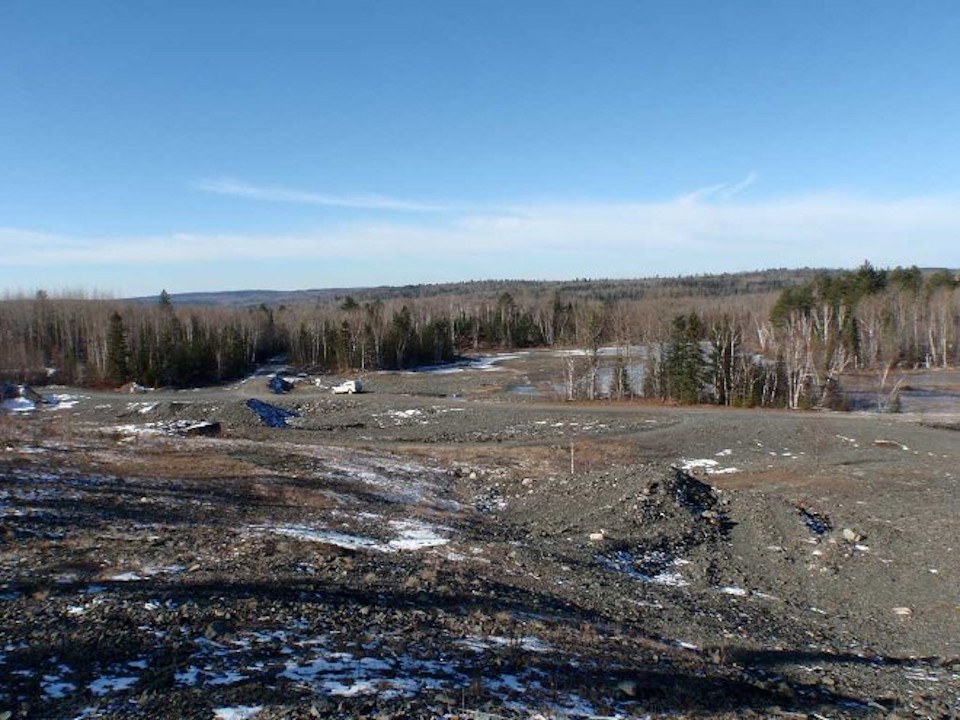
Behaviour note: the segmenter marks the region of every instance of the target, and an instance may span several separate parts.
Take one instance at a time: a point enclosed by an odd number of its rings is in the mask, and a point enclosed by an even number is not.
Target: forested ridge
[[[149,386],[186,387],[237,379],[271,358],[283,355],[291,365],[317,371],[396,369],[447,362],[463,353],[542,347],[585,349],[587,364],[570,372],[596,376],[599,347],[617,347],[617,368],[613,396],[640,395],[683,402],[800,407],[834,404],[843,372],[960,364],[960,295],[956,272],[912,268],[877,269],[867,263],[852,271],[783,270],[685,278],[551,282],[499,281],[281,294],[231,294],[231,303],[187,304],[163,292],[154,299],[119,300],[38,294],[0,301],[0,373],[6,381],[112,386],[133,380]],[[646,369],[643,387],[631,387],[625,369],[637,347],[642,347]],[[239,297],[283,297],[285,302],[236,306]],[[584,396],[593,397],[595,385],[587,382]]]
[[[169,297],[173,305],[195,305],[229,307],[253,307],[264,303],[270,306],[335,303],[350,296],[360,302],[376,300],[406,300],[445,297],[476,298],[480,297],[495,298],[506,292],[516,295],[543,297],[558,293],[568,300],[615,300],[659,297],[714,296],[775,292],[810,279],[821,271],[810,269],[781,269],[763,271],[689,276],[624,279],[578,279],[559,281],[499,280],[494,279],[448,283],[356,288],[334,288],[290,291],[256,290],[184,293]],[[154,303],[156,296],[135,298],[135,302]]]

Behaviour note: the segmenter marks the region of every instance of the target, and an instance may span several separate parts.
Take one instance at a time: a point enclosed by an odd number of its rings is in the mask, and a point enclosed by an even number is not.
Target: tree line
[[[133,380],[149,386],[188,387],[237,379],[275,358],[310,371],[401,369],[447,362],[464,353],[544,347],[585,349],[584,362],[567,364],[568,396],[597,397],[601,347],[616,347],[611,396],[643,396],[685,403],[707,402],[725,405],[807,407],[837,405],[841,376],[853,370],[875,372],[882,379],[897,368],[960,365],[960,294],[956,275],[948,271],[924,272],[915,267],[883,270],[866,263],[855,270],[784,275],[710,276],[699,287],[693,279],[641,285],[600,280],[592,292],[581,280],[571,284],[519,283],[463,286],[459,295],[445,285],[438,294],[334,296],[305,303],[239,307],[179,305],[165,292],[150,302],[117,301],[104,298],[52,297],[45,293],[0,301],[0,376],[9,381],[114,386]],[[632,383],[629,368],[642,362],[643,382]]]

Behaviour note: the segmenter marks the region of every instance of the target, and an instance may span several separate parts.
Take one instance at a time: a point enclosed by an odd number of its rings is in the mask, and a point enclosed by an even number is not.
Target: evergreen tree
[[[126,332],[121,315],[115,311],[110,315],[107,339],[107,364],[106,369],[107,379],[119,385],[129,380],[129,368],[128,359],[129,351]]]
[[[700,342],[703,332],[702,322],[696,312],[688,315],[679,315],[674,319],[673,327],[663,360],[663,372],[667,396],[682,403],[693,404],[703,400],[703,390],[706,377],[706,369]]]

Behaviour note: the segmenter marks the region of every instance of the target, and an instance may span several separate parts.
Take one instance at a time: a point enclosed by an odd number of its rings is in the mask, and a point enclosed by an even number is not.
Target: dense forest
[[[537,347],[578,348],[587,351],[581,367],[570,366],[570,396],[595,397],[600,347],[616,347],[616,371],[611,394],[618,397],[637,395],[689,403],[706,402],[729,405],[807,407],[837,405],[842,374],[852,370],[876,371],[882,383],[895,368],[960,365],[960,294],[956,273],[913,268],[877,269],[867,263],[852,271],[768,271],[764,273],[630,281],[490,282],[397,288],[285,295],[289,303],[227,304],[187,305],[163,292],[149,301],[50,296],[46,293],[0,301],[0,375],[6,381],[114,386],[133,380],[149,386],[189,387],[240,378],[259,365],[282,355],[290,364],[310,371],[397,369],[447,362],[464,353]],[[640,347],[647,367],[641,387],[631,387],[626,368]]]

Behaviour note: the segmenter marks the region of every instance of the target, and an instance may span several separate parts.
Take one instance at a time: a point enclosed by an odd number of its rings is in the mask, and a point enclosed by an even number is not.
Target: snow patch
[[[89,399],[89,396],[74,395],[63,393],[44,396],[44,402],[52,407],[50,409],[60,410],[74,408],[83,400]]]
[[[213,708],[214,716],[216,720],[250,720],[262,711],[263,707],[261,704],[257,706],[241,706]]]
[[[109,577],[109,580],[120,582],[131,582],[140,581],[146,578],[136,573],[127,571],[129,572],[120,573]]]
[[[689,584],[680,573],[668,570],[669,567],[685,564],[688,562],[680,559],[671,559],[661,552],[649,552],[639,557],[629,551],[621,550],[608,555],[597,556],[598,563],[642,582],[675,587],[683,587]]]
[[[282,526],[252,526],[252,530],[264,530],[268,532],[307,541],[327,544],[352,550],[363,549],[371,549],[376,550],[380,549],[380,543],[371,538],[324,529],[317,529],[302,525],[284,525]]]
[[[316,528],[303,525],[251,526],[250,530],[273,533],[307,541],[328,544],[352,550],[359,550],[363,549],[386,553],[424,549],[448,544],[450,539],[441,535],[439,531],[451,531],[450,527],[434,526],[417,520],[395,520],[387,523],[397,533],[396,537],[384,542],[365,536],[344,533],[324,528]]]
[[[480,652],[497,647],[510,647],[538,653],[550,653],[555,651],[554,647],[549,643],[535,636],[510,637],[490,635],[491,636],[470,636],[457,641],[458,645],[465,647],[476,652]]]
[[[414,550],[448,544],[451,540],[438,534],[439,527],[432,526],[422,522],[404,520],[406,521],[390,521],[389,525],[399,532],[398,537],[388,542],[387,547],[398,550]],[[450,528],[441,528],[447,530]]]
[[[50,699],[61,699],[76,691],[77,687],[74,683],[63,681],[59,676],[51,675],[44,675],[41,684],[45,696]]]
[[[734,586],[725,586],[718,588],[718,592],[730,595],[740,597],[748,595],[748,591],[742,588]]]
[[[88,684],[88,687],[94,695],[101,696],[114,692],[122,691],[130,689],[139,681],[139,677],[125,676],[104,676]]]
[[[0,403],[0,409],[13,413],[24,413],[36,410],[36,404],[27,398],[17,397],[19,398],[11,398]]]
[[[710,458],[703,458],[701,459],[683,459],[680,466],[681,470],[689,472],[694,470],[701,469],[707,474],[730,474],[739,472],[739,468],[733,467],[721,468],[718,461]],[[717,456],[726,455],[729,451],[721,451]]]

